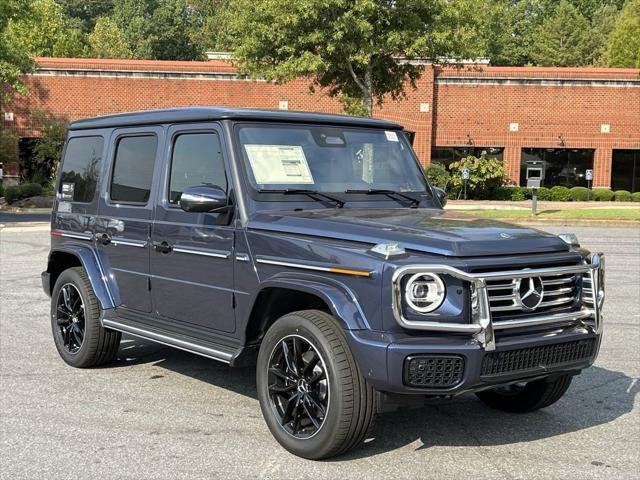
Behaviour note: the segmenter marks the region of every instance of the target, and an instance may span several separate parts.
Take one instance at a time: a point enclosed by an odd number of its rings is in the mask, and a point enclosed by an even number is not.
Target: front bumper
[[[396,335],[380,334],[369,331],[348,331],[348,339],[362,373],[377,390],[390,393],[453,396],[472,391],[478,391],[497,385],[540,378],[559,373],[576,373],[593,364],[598,353],[601,337],[590,327],[581,324],[555,328],[548,331],[497,337],[495,350],[487,350],[479,343],[463,336],[419,336],[403,334]],[[433,356],[462,359],[463,369],[459,379],[454,385],[443,387],[436,386],[418,387],[410,385],[407,379],[407,358]],[[579,355],[563,355],[568,345],[576,345],[576,341],[580,348]],[[499,362],[507,363],[496,368]]]

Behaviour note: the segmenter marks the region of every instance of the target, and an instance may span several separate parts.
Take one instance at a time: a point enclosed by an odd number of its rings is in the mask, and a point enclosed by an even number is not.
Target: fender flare
[[[337,280],[310,274],[288,272],[276,275],[260,283],[254,300],[258,298],[259,293],[267,288],[283,288],[312,294],[322,299],[328,306],[334,316],[341,322],[344,329],[349,330],[371,329],[369,323],[353,291],[345,284]]]
[[[72,255],[77,258],[84,269],[89,279],[92,288],[103,310],[107,310],[117,307],[121,302],[117,286],[114,281],[107,273],[110,270],[108,261],[104,255],[85,245],[72,243],[57,247],[51,251],[48,261],[48,271],[52,263],[52,257],[58,252]]]

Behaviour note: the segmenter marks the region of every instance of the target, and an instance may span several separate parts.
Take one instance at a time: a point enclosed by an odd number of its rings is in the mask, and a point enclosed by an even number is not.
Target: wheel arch
[[[113,285],[109,285],[110,280],[105,274],[100,260],[92,250],[84,246],[70,245],[52,250],[48,257],[47,272],[49,275],[49,291],[53,291],[53,288],[60,274],[67,269],[77,267],[82,267],[85,271],[89,279],[92,288],[103,310],[114,308],[119,304],[119,295]]]
[[[324,311],[336,317],[343,328],[349,330],[368,328],[368,323],[354,295],[345,285],[338,282],[334,284],[322,282],[317,279],[305,279],[299,277],[273,279],[262,283],[253,303],[246,325],[245,334],[245,344],[254,344],[259,342],[266,331],[277,319],[286,314],[296,311],[314,309]]]

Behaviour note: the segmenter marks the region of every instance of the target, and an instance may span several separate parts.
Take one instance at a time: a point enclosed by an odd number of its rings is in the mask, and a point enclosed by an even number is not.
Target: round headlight
[[[417,273],[410,277],[405,288],[405,300],[412,309],[420,313],[428,313],[437,309],[443,302],[445,298],[445,287],[443,281],[438,275],[430,273]]]

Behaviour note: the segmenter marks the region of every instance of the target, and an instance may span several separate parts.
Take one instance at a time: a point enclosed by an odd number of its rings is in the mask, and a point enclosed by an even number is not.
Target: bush
[[[588,188],[584,187],[574,187],[569,190],[570,200],[575,201],[586,201],[590,199],[591,193]]]
[[[593,197],[595,201],[612,201],[614,197],[614,193],[612,190],[604,188],[597,188],[593,190]]]
[[[21,191],[20,186],[10,186],[5,189],[5,200],[10,204],[22,198],[21,195]]]
[[[640,192],[636,192],[631,194],[631,201],[636,202],[640,202]]]
[[[480,157],[469,156],[459,161],[451,163],[449,167],[451,174],[450,184],[451,190],[455,192],[460,196],[463,189],[462,169],[469,168],[469,178],[467,182],[467,189],[468,197],[477,199],[482,198],[490,192],[504,186],[508,177],[505,168],[504,161],[493,157],[486,157],[486,152],[483,152]]]
[[[552,201],[570,201],[570,193],[568,188],[563,186],[553,186],[550,191]]]
[[[630,192],[625,190],[619,190],[614,193],[616,202],[628,202],[632,200],[632,196]]]
[[[0,184],[0,198],[4,197],[4,188],[2,184]]]
[[[42,186],[37,183],[26,183],[19,186],[21,193],[21,198],[25,198],[42,195]]]
[[[551,189],[550,189],[546,187],[541,187],[540,189],[539,187],[537,194],[538,200],[543,201],[551,201],[552,199]]]
[[[446,190],[449,185],[451,176],[447,170],[445,166],[439,163],[432,163],[425,168],[425,173],[427,177],[431,184],[442,189]]]
[[[521,187],[514,187],[511,192],[511,200],[514,201],[522,201],[526,200],[529,192],[529,189]]]

